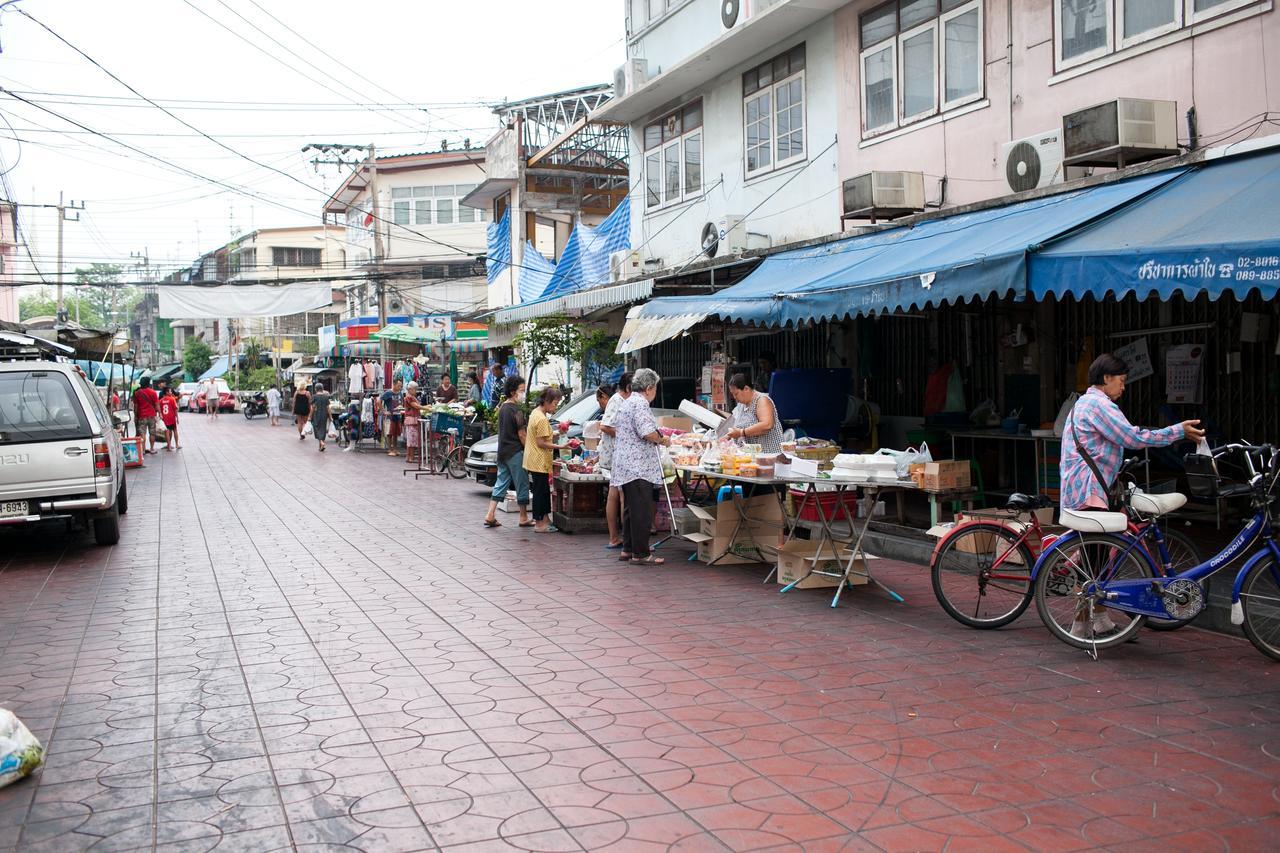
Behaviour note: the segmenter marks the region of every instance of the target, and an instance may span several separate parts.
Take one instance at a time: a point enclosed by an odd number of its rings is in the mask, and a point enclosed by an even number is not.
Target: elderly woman
[[[623,503],[622,532],[624,545],[619,559],[638,565],[662,565],[665,560],[652,556],[649,546],[650,531],[654,516],[654,488],[662,483],[663,473],[657,446],[669,446],[670,442],[659,430],[650,407],[656,396],[660,376],[648,368],[636,371],[631,380],[631,395],[618,410],[612,425],[615,432],[610,484],[621,489]]]
[[[331,399],[329,392],[323,384],[317,383],[311,399],[311,421],[314,436],[318,442],[318,451],[323,453],[326,449],[326,442],[330,421],[330,415],[329,406]]]
[[[423,432],[421,424],[422,412],[422,406],[419,396],[419,384],[415,381],[410,381],[407,386],[403,401],[403,429],[406,446],[406,462],[412,464],[419,463],[423,447]]]
[[[780,453],[783,432],[776,408],[769,395],[756,390],[744,374],[734,374],[729,383],[729,390],[737,404],[731,413],[732,427],[728,433],[728,438],[734,438],[761,445],[763,453]]]

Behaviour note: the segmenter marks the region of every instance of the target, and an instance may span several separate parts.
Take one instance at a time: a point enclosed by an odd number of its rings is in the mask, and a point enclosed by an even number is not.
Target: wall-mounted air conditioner
[[[1003,144],[1001,150],[1002,171],[1010,191],[1019,192],[1040,188],[1064,181],[1063,151],[1060,130],[1053,130]]]
[[[1113,166],[1119,168],[1135,163],[1178,154],[1176,121],[1177,105],[1172,101],[1120,98],[1063,116],[1062,132],[1063,162],[1065,166]]]
[[[844,218],[853,219],[868,218],[872,220],[902,216],[924,210],[924,195],[923,174],[919,172],[893,171],[875,171],[848,179],[843,182],[843,196]]]
[[[643,268],[641,256],[639,250],[620,250],[610,254],[609,258],[610,270],[610,281],[615,282],[627,280],[641,275]]]
[[[646,58],[633,57],[614,71],[614,97],[619,99],[643,86],[647,79],[648,73],[648,63]]]
[[[726,31],[745,24],[752,17],[753,0],[721,0],[720,4],[722,25]]]

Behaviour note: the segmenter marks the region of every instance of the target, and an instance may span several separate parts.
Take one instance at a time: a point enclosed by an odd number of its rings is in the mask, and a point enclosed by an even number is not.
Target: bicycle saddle
[[[1143,515],[1158,516],[1172,512],[1187,504],[1187,496],[1175,493],[1149,494],[1135,489],[1130,495],[1129,503],[1133,510]]]
[[[1038,509],[1046,508],[1052,506],[1052,502],[1043,496],[1032,496],[1022,493],[1013,493],[1008,498],[1005,505],[1005,509],[1015,510],[1022,512]]]
[[[1128,526],[1128,518],[1124,512],[1096,511],[1081,511],[1060,509],[1059,523],[1063,526],[1076,531],[1091,533],[1103,532],[1108,533],[1117,533],[1125,531]]]

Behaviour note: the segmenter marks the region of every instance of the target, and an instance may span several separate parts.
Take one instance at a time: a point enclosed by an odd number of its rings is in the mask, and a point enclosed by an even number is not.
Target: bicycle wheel
[[[1091,586],[1105,588],[1107,581],[1153,577],[1147,561],[1121,537],[1102,534],[1087,534],[1055,543],[1042,558],[1034,586],[1034,594],[1038,612],[1043,622],[1058,639],[1077,648],[1092,650],[1108,648],[1129,640],[1144,624],[1146,617],[1109,608],[1094,595],[1085,595],[1085,588]]]
[[[1177,575],[1199,565],[1204,561],[1199,548],[1192,539],[1182,532],[1172,529],[1162,531],[1170,560],[1170,574]],[[1155,630],[1166,631],[1176,630],[1190,623],[1192,619],[1175,620],[1171,619],[1157,619],[1148,617],[1147,627]],[[1152,542],[1151,550],[1156,551]]]
[[[1280,565],[1272,556],[1262,560],[1252,568],[1242,584],[1240,597],[1244,616],[1243,627],[1247,637],[1262,653],[1275,660],[1280,660]]]
[[[467,475],[467,471],[465,463],[467,456],[468,448],[460,445],[450,450],[446,458],[445,466],[449,475],[453,478],[458,479],[464,479]]]
[[[441,438],[433,441],[431,447],[431,453],[429,458],[431,470],[438,474],[445,474],[447,466],[447,458],[450,448],[446,439]]]
[[[1032,595],[1031,572],[1034,558],[1030,550],[1015,532],[1000,524],[979,523],[961,527],[943,541],[931,563],[932,587],[941,606],[953,619],[972,628],[987,629],[1000,627],[1016,620],[1028,607]]]

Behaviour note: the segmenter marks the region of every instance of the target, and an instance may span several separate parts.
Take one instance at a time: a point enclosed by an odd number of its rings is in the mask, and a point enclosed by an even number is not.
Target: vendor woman
[[[731,415],[733,425],[726,436],[732,439],[741,439],[748,443],[759,444],[763,453],[780,453],[783,430],[776,408],[769,395],[754,389],[745,374],[734,374],[729,383],[729,389],[736,403]]]

